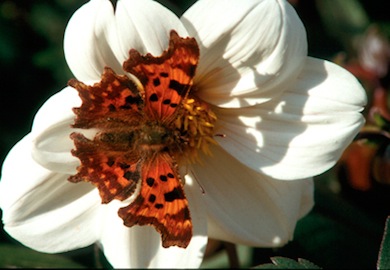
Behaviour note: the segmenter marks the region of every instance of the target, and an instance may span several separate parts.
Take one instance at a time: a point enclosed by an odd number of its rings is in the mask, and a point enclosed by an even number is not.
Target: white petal
[[[76,130],[71,128],[71,124],[73,124],[75,116],[71,108],[80,106],[81,102],[76,90],[70,87],[68,87],[49,98],[40,109],[34,119],[32,133],[34,136],[33,142],[32,155],[36,162],[47,169],[57,172],[63,173],[74,174],[79,163],[79,160],[73,156],[70,151],[74,146],[73,142],[70,138],[70,133]]]
[[[294,9],[285,0],[247,0],[243,1],[225,0],[202,0],[197,2],[183,15],[182,20],[191,35],[195,36],[199,43],[201,51],[200,62],[195,80],[199,97],[213,104],[224,107],[241,107],[264,102],[279,94],[289,86],[291,80],[296,78],[302,69],[307,52],[306,32]]]
[[[263,172],[272,177],[282,179],[297,179],[310,177],[321,173],[333,166],[364,123],[364,119],[360,112],[366,101],[365,91],[350,73],[338,66],[329,62],[308,58],[304,70],[294,85],[279,98],[264,104],[245,109],[227,110],[218,110],[220,130],[217,132],[225,134],[226,138],[216,138],[222,146],[226,150],[252,169]]]
[[[73,107],[79,107],[81,104],[81,100],[78,95],[77,91],[71,87],[67,87],[59,92],[51,96],[42,106],[37,113],[33,120],[32,133],[38,133],[52,126],[62,122],[73,120],[76,117],[72,110]]]
[[[109,66],[117,72],[121,70],[122,63],[118,62],[113,53],[109,40],[115,39],[114,16],[114,11],[111,2],[107,0],[91,0],[76,11],[71,18],[65,30],[64,45],[65,56],[68,64],[74,75],[81,81],[98,81],[105,66]]]
[[[174,28],[181,36],[188,36],[187,32],[177,16],[157,2],[148,0],[140,1],[132,0],[118,1],[115,12],[110,1],[104,0],[91,0],[75,12],[68,24],[65,32],[64,47],[66,59],[70,68],[76,77],[81,81],[98,81],[104,67],[108,66],[112,68],[119,74],[123,74],[122,65],[125,60],[129,58],[129,50],[133,48],[143,53],[151,53],[157,56],[168,48],[169,40],[169,32]]]
[[[208,233],[209,237],[252,246],[271,247],[283,245],[292,238],[297,220],[307,213],[313,205],[313,180],[286,181],[276,180],[256,172],[243,165],[219,147],[213,147],[213,157],[203,157],[204,165],[193,165],[193,175],[202,186],[205,192],[203,196],[209,221]]]
[[[148,0],[139,1],[137,0],[122,0],[117,3],[115,15],[115,25],[117,33],[117,40],[110,43],[114,49],[117,58],[121,63],[129,58],[129,50],[133,48],[143,54],[150,53],[158,57],[162,52],[168,48],[170,31],[174,29],[182,36],[188,36],[187,32],[178,17],[169,10],[157,2]]]
[[[128,228],[123,225],[123,220],[118,217],[117,210],[126,204],[116,201],[111,202],[107,207],[110,207],[109,216],[104,216],[104,230],[102,235],[101,242],[105,255],[114,268],[196,268],[200,265],[207,242],[207,232],[206,215],[203,204],[201,199],[202,195],[198,186],[186,180],[185,190],[188,201],[189,199],[190,212],[193,224],[193,236],[189,245],[186,249],[176,247],[164,248],[162,246],[160,234],[151,226],[136,226]]]
[[[51,253],[60,252],[87,246],[97,241],[100,234],[99,227],[95,225],[98,221],[100,198],[95,188],[91,185],[86,183],[74,184],[67,181],[68,175],[54,173],[43,168],[31,158],[31,135],[27,135],[11,150],[4,162],[2,172],[2,178],[0,182],[0,206],[3,212],[4,229],[14,238],[23,244],[39,251]]]

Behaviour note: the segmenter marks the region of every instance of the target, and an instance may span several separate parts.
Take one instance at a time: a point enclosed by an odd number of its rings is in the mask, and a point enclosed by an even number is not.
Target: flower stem
[[[227,242],[223,242],[223,244],[228,256],[230,268],[239,268],[239,260],[237,251],[236,246],[237,245]]]

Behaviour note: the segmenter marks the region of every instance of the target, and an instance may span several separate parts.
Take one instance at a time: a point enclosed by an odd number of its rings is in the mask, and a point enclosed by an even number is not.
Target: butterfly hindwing
[[[124,221],[125,225],[130,227],[136,224],[141,225],[153,225],[161,234],[164,248],[174,245],[182,247],[187,247],[192,236],[192,224],[189,211],[188,204],[179,175],[176,164],[168,153],[158,153],[155,157],[146,159],[143,163],[141,168],[142,180],[140,192],[133,202],[130,205],[119,210],[119,215]]]
[[[136,160],[132,160],[126,157],[122,151],[118,151],[111,149],[104,144],[100,142],[95,138],[93,141],[78,133],[72,133],[71,137],[74,141],[76,149],[72,150],[72,154],[80,159],[81,164],[78,168],[78,173],[68,178],[70,182],[78,182],[83,181],[90,182],[95,185],[98,189],[103,203],[107,203],[114,199],[122,200],[126,199],[133,194],[137,183],[140,177],[139,167]]]

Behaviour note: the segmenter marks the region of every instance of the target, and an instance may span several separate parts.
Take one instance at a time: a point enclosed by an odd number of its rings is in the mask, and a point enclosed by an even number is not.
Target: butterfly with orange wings
[[[70,134],[76,148],[71,153],[80,159],[81,164],[77,169],[77,174],[69,177],[70,182],[88,181],[98,188],[103,203],[110,203],[113,199],[126,200],[136,191],[140,179],[140,188],[134,200],[126,207],[120,208],[118,213],[126,226],[141,225],[152,225],[161,234],[163,247],[174,246],[187,247],[192,237],[192,222],[178,167],[177,158],[185,141],[185,131],[177,128],[175,121],[182,108],[183,101],[188,97],[199,58],[199,48],[194,38],[180,38],[177,33],[171,30],[169,48],[156,58],[150,54],[142,55],[134,49],[130,50],[130,57],[123,65],[123,70],[133,75],[118,75],[109,67],[105,68],[99,83],[89,86],[72,78],[68,84],[77,90],[82,101],[82,106],[73,109],[76,116],[73,128],[88,129],[92,128],[98,130],[94,138],[90,139],[77,132]],[[134,75],[138,80],[130,79]]]

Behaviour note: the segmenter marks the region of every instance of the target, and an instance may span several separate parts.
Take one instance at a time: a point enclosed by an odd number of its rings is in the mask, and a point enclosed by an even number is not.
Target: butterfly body
[[[96,137],[99,142],[108,146],[125,152],[128,151],[136,155],[147,155],[150,153],[163,151],[174,151],[177,133],[166,127],[158,123],[142,123],[141,123],[126,129],[110,129],[99,132]]]

